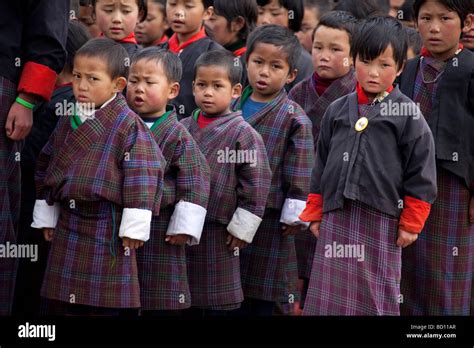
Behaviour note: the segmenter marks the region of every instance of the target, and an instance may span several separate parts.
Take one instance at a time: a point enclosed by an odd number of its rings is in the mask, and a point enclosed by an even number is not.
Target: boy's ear
[[[238,16],[232,20],[231,25],[231,32],[236,32],[236,33],[240,32],[245,25],[245,20],[242,16]]]
[[[240,83],[238,83],[232,87],[232,98],[235,99],[240,97],[242,93],[243,87]]]
[[[296,69],[292,69],[294,70],[290,71],[287,77],[286,84],[290,84],[291,83],[296,79],[298,72],[298,70]]]
[[[180,89],[180,84],[177,82],[175,82],[171,84],[168,96],[168,100],[170,100],[174,99],[179,95]],[[194,88],[194,84],[193,82],[193,86]]]
[[[123,91],[127,84],[127,80],[126,78],[121,76],[121,77],[116,78],[114,82],[114,90],[116,93],[121,92]]]
[[[203,20],[209,20],[212,16],[214,12],[214,8],[213,6],[209,6],[206,10],[205,8],[204,17],[203,15]]]

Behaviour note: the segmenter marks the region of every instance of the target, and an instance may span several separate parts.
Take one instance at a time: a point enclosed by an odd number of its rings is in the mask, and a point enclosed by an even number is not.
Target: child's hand
[[[473,224],[474,224],[474,195],[472,198],[471,196],[469,207],[469,215],[470,223]]]
[[[397,243],[396,241],[397,246],[404,248],[410,245],[417,240],[418,236],[418,234],[412,233],[407,232],[399,228],[398,232],[398,236]]]
[[[229,245],[229,250],[232,251],[236,249],[234,248],[242,249],[244,248],[249,244],[244,241],[237,238],[229,234],[227,238],[226,245]]]
[[[319,238],[320,231],[320,227],[321,221],[315,221],[310,224],[310,230],[313,235],[317,238]]]
[[[51,242],[53,238],[54,233],[54,229],[50,228],[44,228],[43,231],[44,237],[46,241]]]
[[[186,244],[189,239],[189,236],[184,234],[177,234],[179,235],[170,236],[166,236],[165,241],[172,245],[182,246]]]
[[[123,237],[122,240],[122,244],[124,248],[128,248],[132,250],[137,249],[140,247],[144,246],[144,242],[140,240],[132,239],[131,239],[127,237]]]
[[[283,231],[282,236],[288,236],[295,235],[300,231],[302,226],[301,225],[291,226],[284,224],[282,224],[282,229]]]

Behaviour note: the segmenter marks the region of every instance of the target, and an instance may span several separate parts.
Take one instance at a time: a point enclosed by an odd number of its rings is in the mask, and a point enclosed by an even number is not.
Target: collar
[[[234,56],[239,57],[243,55],[247,50],[245,42],[246,41],[240,40],[237,41],[229,45],[223,47],[232,52],[233,52]]]
[[[170,51],[176,54],[181,52],[181,51],[192,43],[206,37],[205,29],[203,25],[201,29],[201,30],[193,36],[188,40],[187,41],[180,44],[178,39],[178,35],[175,33],[172,35],[168,42]]]
[[[421,57],[433,57],[431,52],[425,47],[422,47],[421,52]],[[455,53],[455,55],[459,54],[464,47],[462,43],[459,43],[458,48],[458,49]]]
[[[128,43],[137,44],[136,38],[135,37],[135,33],[132,31],[128,36],[120,40],[115,41],[117,42],[122,43]],[[104,37],[106,36],[102,33],[101,32],[100,37]]]
[[[71,122],[72,125],[75,130],[73,121],[74,122],[78,125],[77,126],[89,119],[93,119],[97,110],[76,102],[75,106],[75,115],[72,117]],[[98,109],[102,109],[110,103],[116,98],[117,94],[114,94],[110,99],[103,103],[103,105]]]
[[[389,86],[386,91],[379,93],[371,102],[367,96],[363,89],[359,83],[357,83],[356,90],[358,98],[358,103],[359,105],[368,104],[372,104],[380,102],[391,93],[394,88],[393,86]]]
[[[166,108],[166,112],[157,119],[150,128],[151,131],[153,131],[169,117],[174,111],[174,107],[167,105]]]
[[[156,46],[161,45],[165,43],[169,40],[169,38],[166,34],[160,39],[158,39],[153,42],[151,46]]]

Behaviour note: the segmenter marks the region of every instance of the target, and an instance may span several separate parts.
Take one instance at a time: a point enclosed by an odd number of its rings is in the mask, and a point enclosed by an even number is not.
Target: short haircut
[[[279,48],[286,57],[291,71],[295,69],[299,58],[302,53],[302,48],[296,36],[287,28],[277,25],[269,24],[271,25],[265,25],[258,27],[252,32],[247,41],[247,46],[246,59],[247,63],[251,54],[255,49],[256,45],[260,43],[269,44],[273,45]]]
[[[304,9],[303,0],[279,0],[279,4],[286,9],[292,14],[289,19],[289,28],[294,32],[300,31],[304,15]],[[258,6],[265,6],[269,4],[272,0],[257,0]]]
[[[138,7],[139,15],[141,11],[142,13],[142,15],[139,19],[140,22],[144,21],[147,17],[147,0],[136,0]],[[90,2],[93,7],[93,12],[95,16],[95,11],[96,5],[98,0],[90,0]]]
[[[422,39],[418,31],[412,28],[406,27],[405,26],[405,30],[407,34],[408,42],[408,48],[410,48],[411,47],[416,55],[419,55],[421,51],[422,45]]]
[[[87,42],[91,39],[90,33],[84,25],[78,21],[74,20],[69,21],[68,28],[68,33],[66,45],[66,51],[67,55],[65,64],[64,69],[69,72],[72,72],[74,62],[74,58],[78,50]]]
[[[77,51],[75,59],[81,56],[100,59],[106,63],[107,68],[107,72],[112,79],[120,77],[128,78],[129,66],[128,62],[129,58],[127,51],[118,43],[111,39],[105,38],[96,38],[89,41]]]
[[[461,28],[465,27],[464,26],[464,22],[467,17],[468,13],[473,13],[474,9],[474,5],[472,0],[438,0],[438,2],[448,9],[457,13],[461,21]],[[413,5],[415,16],[416,23],[418,21],[418,17],[421,6],[428,0],[415,0]]]
[[[171,83],[175,82],[179,83],[182,77],[183,70],[181,61],[179,57],[171,52],[165,49],[160,48],[155,46],[156,47],[151,47],[140,50],[132,57],[132,65],[140,60],[144,60],[151,61],[162,66],[167,79]]]
[[[345,11],[349,12],[358,19],[365,19],[371,16],[380,15],[382,14],[378,7],[378,5],[375,0],[339,0],[335,6],[333,10],[341,11]]]
[[[245,24],[243,28],[239,31],[238,35],[239,39],[244,41],[248,38],[249,33],[253,31],[256,25],[257,20],[258,16],[258,10],[257,3],[253,0],[214,0],[214,11],[216,15],[224,17],[228,22],[228,29],[230,29],[231,24],[232,20],[240,16],[245,20]]]
[[[362,22],[359,26],[356,34],[351,46],[351,53],[355,63],[357,56],[362,60],[372,61],[379,56],[391,45],[393,49],[394,58],[398,69],[401,69],[407,58],[407,35],[401,22],[394,18],[389,16],[383,16],[370,18]]]
[[[166,18],[166,1],[168,0],[149,0],[152,2],[158,5],[161,5],[161,13],[162,13],[164,18]]]
[[[213,6],[213,4],[214,0],[201,0],[204,7],[204,9],[208,9],[209,7]]]
[[[318,10],[319,17],[320,17],[331,10],[333,6],[332,0],[304,0],[304,8],[314,8]]]
[[[321,17],[319,22],[313,32],[312,39],[314,42],[315,31],[321,26],[323,26],[335,29],[343,30],[347,32],[349,36],[349,43],[352,42],[353,37],[357,26],[358,21],[351,13],[344,11],[330,11]]]
[[[223,68],[227,70],[228,76],[232,86],[233,86],[241,82],[242,74],[242,65],[239,59],[233,55],[230,51],[224,50],[217,50],[213,51],[209,51],[199,57],[196,62],[194,66],[194,71],[193,80],[196,80],[197,72],[200,67],[206,67],[215,66]]]

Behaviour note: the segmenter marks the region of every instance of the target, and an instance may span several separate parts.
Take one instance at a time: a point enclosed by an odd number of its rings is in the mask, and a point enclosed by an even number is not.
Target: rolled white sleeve
[[[257,231],[262,219],[256,215],[246,210],[239,207],[235,211],[231,221],[227,227],[227,231],[233,236],[248,243],[251,243]]]
[[[166,235],[171,236],[182,234],[190,236],[187,244],[191,246],[199,244],[204,224],[207,211],[202,206],[188,202],[180,201],[176,205],[172,216],[169,223]]]
[[[127,237],[131,239],[141,240],[145,242],[149,240],[150,234],[150,229],[151,225],[152,213],[150,210],[139,209],[133,208],[124,208],[123,211],[121,223],[119,231],[119,238]]]
[[[60,208],[59,203],[54,203],[54,205],[50,205],[44,200],[36,200],[35,203],[33,213],[33,221],[31,227],[38,229],[47,228],[56,228],[57,223],[59,218]]]
[[[299,216],[304,209],[306,205],[305,201],[288,198],[285,200],[280,218],[280,222],[285,224],[289,226],[293,226],[300,225],[304,227],[308,227],[309,223],[304,222],[299,219]]]

